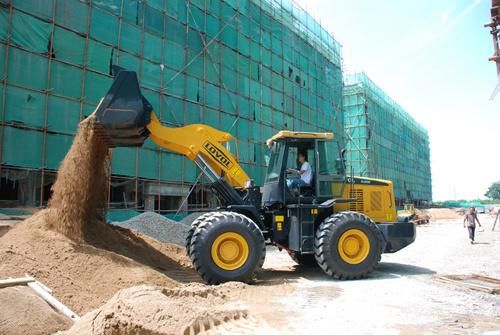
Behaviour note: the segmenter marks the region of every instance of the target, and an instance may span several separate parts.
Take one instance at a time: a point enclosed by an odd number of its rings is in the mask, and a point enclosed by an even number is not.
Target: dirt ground
[[[500,229],[491,232],[492,220],[488,215],[482,215],[478,218],[483,222],[486,231],[477,233],[475,245],[469,245],[467,233],[460,220],[434,222],[417,228],[417,239],[415,243],[397,253],[383,255],[379,269],[368,279],[353,281],[336,281],[326,278],[319,269],[305,269],[296,267],[285,252],[270,249],[259,284],[242,293],[246,302],[251,305],[248,309],[254,314],[261,317],[281,332],[297,334],[313,331],[359,334],[482,334],[486,332],[500,335],[500,296],[471,290],[436,280],[434,276],[449,274],[480,274],[500,279]]]
[[[435,280],[436,275],[455,274],[480,274],[500,279],[500,226],[496,232],[491,232],[492,219],[487,214],[479,217],[486,231],[477,233],[477,244],[469,245],[466,231],[459,220],[442,220],[426,225],[418,226],[416,242],[398,253],[383,256],[379,269],[367,279],[352,281],[335,281],[324,275],[320,269],[298,267],[284,251],[280,252],[274,247],[269,248],[263,271],[253,285],[231,283],[214,288],[214,293],[206,294],[201,283],[189,284],[199,279],[191,268],[164,272],[168,277],[176,279],[163,286],[161,281],[142,275],[140,282],[147,285],[155,285],[165,292],[170,292],[165,287],[179,287],[179,292],[172,301],[172,293],[167,294],[167,300],[153,289],[146,289],[156,294],[159,305],[155,307],[151,300],[149,308],[163,310],[143,316],[141,327],[156,326],[155,318],[164,322],[157,330],[174,326],[163,321],[171,317],[168,310],[177,310],[189,315],[196,310],[197,325],[193,326],[191,321],[184,326],[182,319],[176,324],[177,329],[191,329],[185,333],[201,334],[199,324],[207,323],[204,333],[217,334],[302,334],[310,332],[364,334],[500,334],[500,296],[472,290]],[[77,303],[55,284],[55,295],[74,308],[86,319],[93,320],[101,309],[91,312],[87,309],[78,307]],[[121,324],[128,320],[127,313],[135,317],[144,314],[140,308],[129,312],[112,314],[116,320],[103,321],[104,330],[109,321]],[[113,287],[126,289],[139,281],[125,280],[121,284]],[[80,329],[86,329],[83,323],[76,325],[68,334],[81,333]],[[181,298],[194,287],[203,294]],[[92,274],[93,278],[104,280],[108,276],[97,272]],[[116,296],[101,308],[109,309]],[[52,284],[49,279],[38,273],[48,286]],[[206,311],[209,322],[203,321],[203,311]],[[98,307],[107,299],[91,303]],[[227,313],[233,313],[235,317],[226,318]],[[173,308],[160,308],[162,303]],[[227,320],[220,324],[217,318]],[[132,307],[138,304],[128,302]],[[144,294],[139,290],[139,298]]]

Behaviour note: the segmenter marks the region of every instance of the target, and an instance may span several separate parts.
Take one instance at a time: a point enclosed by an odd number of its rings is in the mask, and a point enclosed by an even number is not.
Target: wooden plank
[[[446,282],[452,283],[456,285],[472,289],[477,290],[483,291],[491,294],[495,294],[500,293],[500,280],[493,278],[475,274],[469,275],[452,275],[436,276],[436,279]]]
[[[35,280],[34,278],[30,277],[26,276],[28,277],[15,278],[11,278],[0,280],[0,288],[22,285],[26,285],[31,282],[34,282]]]
[[[49,293],[41,286],[37,282],[33,281],[26,284],[35,291],[35,293],[43,299],[50,305],[58,311],[74,321],[80,320],[80,317],[63,304]]]
[[[26,277],[16,278],[11,278],[0,280],[0,288],[11,287],[13,286],[26,285],[32,289],[39,296],[55,309],[66,316],[74,321],[78,321],[80,317],[50,294],[53,292],[50,289],[40,282],[36,281],[36,279],[27,275]]]
[[[35,279],[35,283],[41,287],[47,292],[50,294],[54,293],[53,292],[53,291],[42,283],[36,280]]]

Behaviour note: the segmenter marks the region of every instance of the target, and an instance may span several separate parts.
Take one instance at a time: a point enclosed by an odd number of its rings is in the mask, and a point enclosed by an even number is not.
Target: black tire
[[[188,232],[186,236],[185,242],[186,250],[187,255],[189,256],[190,252],[189,253],[192,237],[196,229],[205,219],[213,214],[213,212],[209,212],[203,214],[196,219],[191,223],[191,227]]]
[[[266,251],[265,246],[265,241],[262,232],[256,224],[249,218],[241,214],[233,212],[213,212],[200,223],[193,233],[190,246],[189,255],[193,263],[193,267],[200,275],[205,282],[209,284],[218,284],[229,281],[235,281],[248,282],[254,279],[256,272],[260,271],[264,263]],[[247,259],[238,269],[232,270],[226,270],[218,266],[212,258],[211,251],[212,245],[218,236],[227,232],[235,232],[242,236],[248,244],[249,253]]]
[[[300,266],[305,267],[317,267],[318,265],[314,254],[300,254],[299,252],[293,251],[288,251],[289,256]]]
[[[317,263],[323,270],[327,274],[337,279],[355,279],[364,278],[375,269],[380,261],[384,245],[384,240],[381,233],[372,220],[363,214],[356,212],[342,212],[330,216],[321,223],[316,233],[314,250]],[[351,264],[343,260],[338,249],[339,240],[343,233],[350,229],[359,229],[367,236],[369,243],[369,249],[368,254],[365,259],[358,264]]]

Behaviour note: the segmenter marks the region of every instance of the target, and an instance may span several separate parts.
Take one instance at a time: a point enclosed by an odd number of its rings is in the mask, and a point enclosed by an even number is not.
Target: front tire
[[[314,250],[316,260],[325,273],[337,279],[353,279],[364,278],[375,269],[380,261],[384,245],[384,241],[381,233],[372,220],[363,214],[356,212],[342,212],[330,216],[322,222],[316,233]]]
[[[233,212],[213,212],[200,223],[192,235],[189,252],[194,268],[207,284],[217,284],[229,281],[236,281],[247,282],[253,279],[257,271],[261,269],[264,262],[266,252],[263,234],[257,225],[249,218],[241,214]]]
[[[189,256],[190,252],[191,241],[194,233],[195,231],[198,227],[204,220],[214,214],[212,213],[214,212],[209,212],[203,214],[196,219],[191,223],[191,227],[188,232],[186,236],[185,242],[186,250],[187,255]]]

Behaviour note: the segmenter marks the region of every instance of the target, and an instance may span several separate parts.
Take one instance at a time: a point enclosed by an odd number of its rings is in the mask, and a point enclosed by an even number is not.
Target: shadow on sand
[[[339,281],[328,276],[318,267],[305,267],[297,265],[288,270],[272,269],[264,269],[259,275],[256,284],[261,285],[274,285],[281,284],[285,282],[296,282],[303,279],[317,281]],[[387,262],[381,262],[376,270],[363,280],[370,280],[393,279],[406,276],[425,275],[434,275],[436,272],[427,268],[406,264]]]
[[[101,253],[101,249],[109,251],[117,255],[102,253],[108,257],[112,257],[114,262],[127,262],[127,258],[152,268],[181,283],[196,282],[200,282],[201,278],[192,268],[184,267],[167,255],[170,252],[177,253],[177,249],[162,250],[151,244],[146,240],[135,234],[130,230],[120,227],[104,224],[97,224],[87,231],[85,236],[85,240],[88,245],[83,244],[75,246],[75,249],[87,253]],[[126,257],[125,259],[116,256],[118,255]]]

